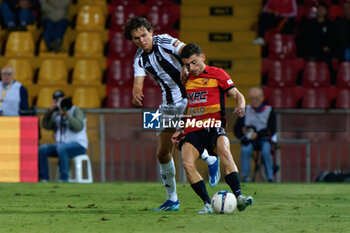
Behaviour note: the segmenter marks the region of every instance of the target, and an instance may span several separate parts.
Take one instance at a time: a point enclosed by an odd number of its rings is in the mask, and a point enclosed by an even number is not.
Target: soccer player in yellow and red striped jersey
[[[237,206],[239,211],[243,211],[247,206],[252,204],[254,198],[245,196],[241,194],[240,180],[237,167],[233,159],[230,149],[230,143],[225,131],[226,120],[225,119],[225,103],[227,94],[235,99],[237,106],[233,113],[241,117],[245,116],[245,101],[244,97],[238,90],[229,76],[222,69],[205,65],[205,56],[197,44],[188,44],[183,49],[181,53],[182,60],[186,68],[189,72],[189,76],[186,85],[186,92],[188,100],[187,115],[192,116],[187,118],[185,122],[184,137],[180,140],[182,136],[179,130],[172,137],[174,143],[178,143],[182,153],[182,158],[187,177],[194,191],[204,201],[204,208],[197,213],[212,213],[211,204],[211,200],[207,192],[204,180],[198,172],[195,163],[204,149],[207,149],[210,155],[214,153],[218,155],[225,167],[225,180],[232,190],[237,199]]]

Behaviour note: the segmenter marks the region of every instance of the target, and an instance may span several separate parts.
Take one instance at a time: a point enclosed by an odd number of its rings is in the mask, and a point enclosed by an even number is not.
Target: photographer
[[[39,148],[39,178],[41,182],[49,181],[47,157],[58,157],[61,177],[60,178],[62,182],[67,182],[69,177],[69,163],[71,158],[81,154],[85,154],[88,144],[88,140],[86,132],[86,119],[85,115],[81,109],[72,105],[71,99],[65,98],[64,92],[58,90],[53,93],[53,101],[51,107],[45,115],[41,125],[46,129],[55,131],[54,132],[56,144],[42,145]]]
[[[234,127],[234,133],[237,138],[241,139],[241,172],[243,181],[246,182],[250,181],[250,160],[255,149],[256,150],[261,152],[261,157],[265,167],[266,172],[266,176],[269,182],[273,182],[273,163],[271,153],[271,138],[276,132],[276,116],[271,106],[265,105],[263,102],[264,98],[262,89],[257,87],[249,89],[249,96],[251,104],[246,106],[246,115],[242,118],[239,117]]]

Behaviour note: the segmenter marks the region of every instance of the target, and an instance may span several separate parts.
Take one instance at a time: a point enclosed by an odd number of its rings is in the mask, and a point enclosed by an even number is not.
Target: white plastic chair
[[[72,174],[72,168],[71,171],[69,173],[69,178],[68,182],[77,183],[93,183],[93,178],[91,162],[89,156],[85,154],[81,154],[83,155],[78,155],[76,156],[72,159],[74,168],[74,178]],[[87,178],[83,178],[83,173],[84,169],[83,167],[84,165],[84,161],[86,161],[86,164]],[[58,180],[59,176],[59,167],[57,167],[56,176],[56,180]]]

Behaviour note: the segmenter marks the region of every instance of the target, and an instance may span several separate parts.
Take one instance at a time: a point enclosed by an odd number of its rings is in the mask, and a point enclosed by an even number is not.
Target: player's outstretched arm
[[[237,114],[239,117],[243,117],[245,114],[245,105],[246,105],[244,96],[241,94],[237,88],[233,88],[228,91],[228,94],[234,98],[236,102],[236,107],[233,112],[233,114]]]
[[[143,86],[145,77],[141,76],[138,76],[134,78],[133,88],[132,93],[132,98],[133,96],[132,102],[135,106],[140,107],[142,106],[143,98],[144,98],[143,91]]]

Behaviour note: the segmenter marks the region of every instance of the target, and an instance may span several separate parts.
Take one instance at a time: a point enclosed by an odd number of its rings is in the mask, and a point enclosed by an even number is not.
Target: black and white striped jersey
[[[153,36],[153,47],[152,52],[148,53],[139,48],[136,53],[134,61],[134,77],[142,76],[146,76],[146,71],[158,82],[162,90],[162,94],[163,104],[171,104],[176,103],[186,98],[186,93],[185,88],[181,82],[180,78],[180,74],[183,64],[179,55],[178,52],[184,43],[175,38],[174,38],[167,34],[163,34],[161,35]]]

